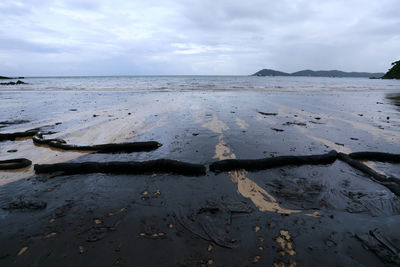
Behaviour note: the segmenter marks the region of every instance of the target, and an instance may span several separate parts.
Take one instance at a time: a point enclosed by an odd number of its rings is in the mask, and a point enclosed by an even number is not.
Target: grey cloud
[[[258,0],[248,1],[225,0],[213,1],[166,0],[155,4],[143,1],[67,0],[52,1],[48,0],[1,0],[0,7],[0,58],[15,58],[14,65],[7,68],[25,71],[24,76],[41,71],[41,76],[51,72],[55,75],[138,74],[250,74],[261,68],[276,68],[285,71],[294,71],[305,68],[316,69],[336,68],[351,71],[385,71],[393,60],[400,59],[400,39],[398,11],[400,7],[398,0],[374,0],[366,2],[359,0],[293,0],[271,1]]]
[[[8,51],[14,51],[12,50],[39,53],[58,53],[64,51],[66,49],[59,46],[38,43],[19,39],[6,38],[0,37],[0,50],[7,52]]]

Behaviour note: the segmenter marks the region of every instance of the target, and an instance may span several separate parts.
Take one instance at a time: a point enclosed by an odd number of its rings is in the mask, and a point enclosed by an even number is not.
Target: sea
[[[355,91],[400,91],[400,80],[390,80],[359,78],[299,77],[280,77],[276,76],[270,77],[244,76],[86,76],[76,77],[26,77],[21,80],[28,84],[18,85],[0,85],[0,91],[63,91],[67,90],[84,91],[136,91],[140,92],[151,91],[171,91],[169,92],[208,90],[244,90],[261,91],[284,92],[303,92]],[[0,82],[7,82],[11,80],[3,80]]]

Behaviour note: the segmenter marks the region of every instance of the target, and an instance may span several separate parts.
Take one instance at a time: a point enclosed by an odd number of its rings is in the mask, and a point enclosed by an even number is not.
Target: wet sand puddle
[[[100,115],[93,116],[93,111],[89,112],[76,113],[72,115],[67,113],[65,117],[59,117],[46,122],[64,122],[68,121],[77,123],[76,125],[58,133],[51,135],[46,135],[46,138],[61,138],[72,144],[78,145],[82,144],[89,145],[107,143],[118,143],[137,138],[138,136],[167,124],[168,121],[166,113],[173,111],[177,109],[177,105],[169,106],[164,105],[162,110],[143,109],[135,114],[128,114],[128,108],[109,109],[95,112]],[[87,154],[94,153],[93,151],[66,151],[49,147],[45,145],[35,145],[30,137],[22,140],[17,140],[9,144],[2,145],[2,153],[0,153],[0,159],[17,158],[25,158],[29,159],[33,162],[31,167],[12,171],[0,171],[0,186],[11,182],[30,177],[34,175],[33,164],[49,164],[65,162],[75,159]],[[6,152],[10,150],[18,150],[11,154]],[[165,114],[158,117],[159,113]]]
[[[305,117],[308,118],[318,117],[324,119],[330,119],[343,122],[349,124],[354,128],[366,132],[372,136],[376,140],[382,138],[386,140],[387,142],[391,143],[400,144],[400,132],[386,129],[382,129],[370,124],[351,120],[343,118],[329,114],[329,115],[322,113],[312,113],[308,112],[284,105],[270,102],[268,101],[264,101],[267,103],[275,106],[279,108],[279,117],[284,115],[288,116],[292,115],[291,111],[296,114],[300,114]],[[324,126],[334,128],[338,128],[331,123],[324,121]],[[297,116],[296,120],[301,120],[306,123],[307,119],[298,117]],[[315,125],[310,126],[315,128]],[[349,113],[353,116],[354,114]]]
[[[400,132],[393,131],[389,130],[384,130],[371,125],[365,123],[357,122],[326,114],[322,113],[312,113],[302,110],[280,104],[264,101],[269,104],[274,105],[278,107],[278,117],[288,117],[293,116],[293,113],[296,114],[296,120],[300,122],[307,123],[310,118],[331,119],[341,121],[350,124],[354,128],[362,130],[372,135],[375,141],[379,138],[383,138],[389,142],[400,143]],[[292,126],[307,137],[318,142],[323,144],[327,147],[343,153],[348,154],[354,152],[349,148],[344,145],[346,144],[338,144],[334,142],[324,138],[316,136],[310,133],[310,130],[304,127],[297,125]],[[363,163],[380,174],[387,175],[387,174],[378,168],[376,164],[372,161],[363,161]],[[338,128],[330,122],[324,121],[324,127]],[[317,126],[312,124],[307,124],[310,129],[314,128]],[[265,120],[265,118],[260,118],[260,120]],[[274,120],[272,124],[277,124]],[[304,116],[303,118],[299,116]]]

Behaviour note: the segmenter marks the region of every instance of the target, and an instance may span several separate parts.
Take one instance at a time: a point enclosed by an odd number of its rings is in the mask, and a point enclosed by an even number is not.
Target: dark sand
[[[6,208],[12,203],[39,203],[28,209],[0,209],[0,266],[107,266],[114,265],[137,266],[296,266],[397,266],[400,262],[400,199],[389,190],[341,161],[326,165],[289,166],[256,172],[234,171],[217,175],[210,171],[204,176],[192,177],[166,174],[148,175],[121,175],[91,174],[79,175],[35,174],[32,167],[13,171],[0,171],[0,205]],[[208,165],[220,159],[254,159],[274,156],[322,154],[334,149],[340,152],[375,151],[400,153],[400,118],[397,98],[381,92],[307,92],[228,92],[161,92],[141,93],[119,92],[0,92],[0,121],[24,120],[29,122],[4,125],[0,132],[23,131],[47,125],[56,133],[46,138],[61,138],[72,144],[87,145],[154,140],[164,145],[155,151],[114,154],[100,154],[84,151],[68,152],[44,146],[35,146],[30,138],[1,142],[0,160],[26,157],[35,164],[94,161],[140,161],[164,158]],[[378,172],[400,177],[400,164],[365,162]]]

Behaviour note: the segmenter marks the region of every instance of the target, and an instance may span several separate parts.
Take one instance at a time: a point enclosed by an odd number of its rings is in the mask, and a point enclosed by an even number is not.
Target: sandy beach
[[[0,133],[20,132],[40,127],[53,133],[45,135],[46,139],[58,138],[75,145],[90,145],[154,140],[162,144],[158,149],[146,152],[102,154],[91,151],[67,151],[33,143],[30,137],[0,142],[0,160],[26,158],[32,161],[32,166],[11,171],[0,170],[0,244],[0,266],[54,266],[60,264],[71,266],[99,265],[152,266],[168,265],[173,266],[325,266],[363,265],[370,266],[395,266],[399,264],[400,232],[397,228],[400,221],[400,200],[397,195],[365,174],[338,160],[331,164],[317,165],[287,166],[258,171],[235,170],[216,174],[207,168],[215,161],[229,159],[258,159],[292,155],[296,156],[322,154],[334,150],[348,154],[361,151],[375,151],[398,154],[400,150],[400,103],[396,94],[386,91],[311,91],[305,92],[246,90],[232,90],[120,92],[112,91],[54,91],[0,92],[0,121],[24,120],[24,123],[4,124]],[[208,172],[201,176],[186,176],[163,173],[136,175],[101,174],[97,173],[72,175],[34,173],[34,164],[125,161],[146,161],[156,159],[172,159],[206,166]],[[364,160],[367,166],[385,176],[400,177],[400,164]],[[46,203],[41,209],[10,209],[10,203],[21,201]]]

